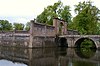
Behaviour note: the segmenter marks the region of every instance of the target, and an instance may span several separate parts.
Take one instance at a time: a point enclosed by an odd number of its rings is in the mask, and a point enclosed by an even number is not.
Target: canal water
[[[38,48],[30,49],[20,48],[8,47],[4,47],[0,46],[0,66],[100,66],[100,51],[98,50],[93,49],[89,49],[81,48],[82,49],[76,48]]]

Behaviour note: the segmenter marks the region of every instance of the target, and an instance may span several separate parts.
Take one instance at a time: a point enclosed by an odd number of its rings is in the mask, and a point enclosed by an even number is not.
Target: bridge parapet
[[[31,30],[30,28],[30,34],[32,34],[32,36],[55,36],[54,30],[54,26],[47,25],[45,24],[39,23],[32,21],[31,22],[32,25],[30,26]]]
[[[82,38],[90,37],[93,38],[91,37],[95,38],[93,37],[100,38],[100,35],[63,35],[58,37],[84,37]]]

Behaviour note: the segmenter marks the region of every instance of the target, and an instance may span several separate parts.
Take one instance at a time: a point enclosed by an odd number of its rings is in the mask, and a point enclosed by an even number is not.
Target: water
[[[6,47],[0,47],[0,66],[100,66],[100,51],[96,50],[87,49],[81,48],[83,49],[66,48],[42,48],[28,49],[22,48]]]

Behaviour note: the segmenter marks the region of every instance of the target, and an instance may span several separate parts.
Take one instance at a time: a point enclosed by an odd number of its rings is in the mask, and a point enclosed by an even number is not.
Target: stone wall
[[[30,26],[30,42],[29,47],[53,47],[57,46],[55,42],[55,39],[56,35],[59,35],[57,34],[62,35],[67,34],[67,22],[66,22],[63,20],[56,18],[54,18],[53,21],[53,25],[52,26],[50,25],[45,24],[36,22],[35,20],[31,20],[30,23],[31,23]]]
[[[33,41],[32,46],[35,47],[57,47],[57,45],[55,43],[55,37],[49,37],[51,36],[47,37],[33,37]]]
[[[79,32],[76,30],[67,30],[68,35],[79,35]]]
[[[29,31],[0,31],[0,46],[8,46],[21,47],[27,48],[29,44],[29,35],[30,37]]]
[[[43,24],[39,23],[37,23],[33,22],[33,26],[34,24],[33,29],[33,36],[55,36],[54,29],[55,27]]]

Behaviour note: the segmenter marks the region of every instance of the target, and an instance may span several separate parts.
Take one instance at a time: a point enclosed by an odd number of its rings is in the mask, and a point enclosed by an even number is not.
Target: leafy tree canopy
[[[71,18],[70,7],[68,6],[63,6],[63,3],[60,1],[57,2],[53,4],[55,5],[50,5],[46,7],[48,8],[44,8],[44,10],[41,14],[37,16],[36,21],[37,19],[37,22],[50,24],[51,26],[53,23],[53,18],[57,17],[58,18],[62,19],[69,23],[70,21],[71,23]]]
[[[23,30],[24,28],[24,24],[20,23],[14,23],[14,29],[17,30]]]
[[[9,23],[9,21],[5,20],[0,20],[0,30],[6,30],[4,31],[12,30],[12,25],[13,24]]]
[[[78,5],[75,5],[75,11],[77,14],[77,16],[73,18],[73,24],[72,25],[74,26],[71,26],[72,28],[77,30],[81,33],[79,34],[97,34],[98,30],[98,26],[97,26],[99,18],[100,12],[100,11],[97,7],[92,5],[92,2],[89,1],[87,2],[86,3],[85,1],[81,3],[80,1]]]

